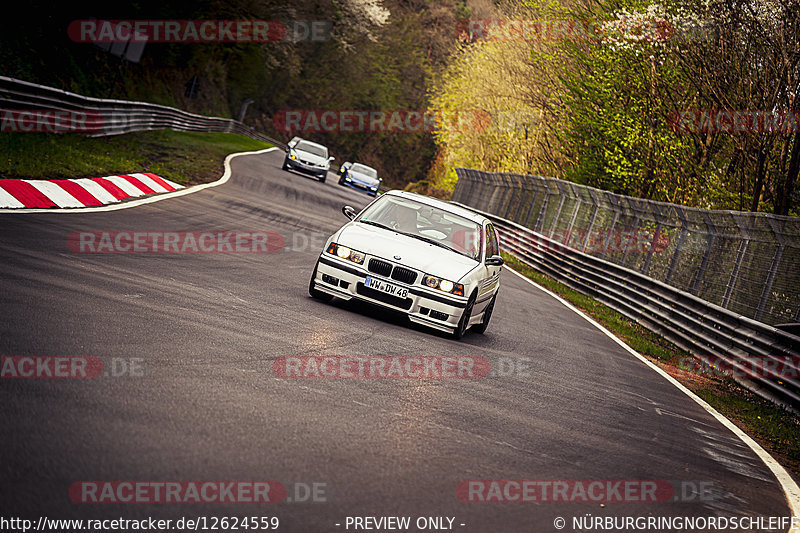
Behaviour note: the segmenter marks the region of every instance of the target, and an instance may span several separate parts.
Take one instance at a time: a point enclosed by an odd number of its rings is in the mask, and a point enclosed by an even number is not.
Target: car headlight
[[[345,181],[351,182],[352,181],[350,177],[349,176],[345,176]]]
[[[349,260],[358,264],[363,264],[366,255],[363,253],[335,243],[331,243],[327,250],[327,253],[334,255],[343,259]]]
[[[297,158],[295,153],[290,151],[289,156],[289,158],[293,160],[297,159]]]
[[[373,186],[369,188],[372,190],[375,191],[379,188],[377,186]]]
[[[464,295],[464,286],[461,284],[455,283],[449,280],[443,279],[429,275],[424,275],[422,283],[428,287],[444,291],[455,295],[462,296]]]

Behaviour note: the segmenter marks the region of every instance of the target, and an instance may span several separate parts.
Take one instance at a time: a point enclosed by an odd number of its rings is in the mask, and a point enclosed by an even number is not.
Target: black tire
[[[338,181],[339,186],[344,184],[344,176],[341,176]]]
[[[484,312],[483,318],[480,324],[477,324],[472,327],[472,330],[480,334],[484,334],[487,328],[492,315],[495,302],[497,294],[496,292],[491,301],[487,307]]]
[[[309,285],[309,294],[314,298],[321,301],[326,302],[330,302],[333,298],[333,296],[318,290],[315,287],[315,282],[317,271],[318,264],[316,264]]]
[[[289,169],[288,163],[286,158],[285,158],[282,166],[282,170],[286,171],[290,170]]]
[[[477,293],[473,292],[469,299],[456,328],[454,330],[452,335],[456,340],[460,340],[466,333],[469,328],[468,325],[475,302]]]
[[[323,175],[319,175],[318,178],[321,183],[324,183],[326,180],[326,176],[324,173]]]

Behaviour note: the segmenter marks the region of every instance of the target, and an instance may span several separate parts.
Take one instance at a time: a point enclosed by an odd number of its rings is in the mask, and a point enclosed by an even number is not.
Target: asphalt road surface
[[[0,214],[0,356],[95,356],[103,361],[106,375],[94,379],[14,379],[6,366],[0,380],[1,516],[38,519],[279,517],[279,531],[355,531],[355,517],[410,517],[409,531],[555,531],[558,516],[574,531],[572,517],[776,517],[790,514],[779,483],[756,455],[704,409],[565,306],[505,269],[493,319],[485,335],[469,334],[461,341],[409,324],[402,317],[363,304],[321,303],[308,295],[309,278],[324,239],[346,221],[339,209],[345,204],[362,207],[371,199],[337,184],[332,174],[326,183],[281,170],[281,151],[232,159],[232,177],[224,186],[115,212]],[[274,373],[273,362],[283,356],[464,356],[486,357],[493,365],[493,374],[477,379],[284,379]],[[284,245],[272,253],[84,253],[67,243],[82,232],[278,232]],[[289,491],[281,502],[194,502],[182,492],[177,503],[121,503],[131,493],[110,482],[278,482]],[[485,484],[487,492],[456,493],[466,480],[565,481],[570,489],[547,497],[543,482],[532,493],[536,501],[469,501],[488,495],[488,487],[514,487],[513,484]],[[605,488],[609,480],[656,483],[660,500],[638,501],[635,491],[609,502],[587,501],[575,487],[600,480]],[[417,528],[417,518],[449,517]],[[392,523],[359,522],[385,532]],[[667,483],[676,493],[664,496],[661,488]],[[102,503],[88,503],[109,489]]]

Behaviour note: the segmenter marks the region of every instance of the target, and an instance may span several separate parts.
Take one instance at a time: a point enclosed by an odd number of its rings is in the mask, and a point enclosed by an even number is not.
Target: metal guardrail
[[[800,322],[800,218],[757,213],[702,209],[630,197],[554,178],[506,173],[494,173],[457,168],[458,181],[453,196],[453,200],[505,218],[569,245],[588,254],[628,268],[734,312],[768,324]],[[648,234],[657,245],[655,250],[633,249],[622,244],[632,235],[642,245]]]
[[[273,144],[285,150],[286,144],[262,134],[240,122],[232,119],[202,116],[166,106],[150,103],[89,97],[0,75],[0,109],[18,112],[39,111],[43,112],[65,112],[56,117],[45,117],[46,126],[59,125],[54,131],[73,131],[96,137],[160,129],[171,129],[180,131],[223,132],[235,133]],[[28,120],[34,127],[44,127],[34,122],[43,120],[40,115]]]
[[[537,271],[597,300],[659,334],[690,353],[711,367],[732,371],[732,377],[761,396],[794,407],[800,407],[800,337],[740,315],[628,268],[574,249],[530,229],[495,215],[480,211],[468,205],[460,204],[486,216],[494,222],[503,248]]]

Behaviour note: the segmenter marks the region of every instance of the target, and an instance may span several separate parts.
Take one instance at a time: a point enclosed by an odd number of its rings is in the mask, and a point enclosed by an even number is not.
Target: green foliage
[[[757,10],[745,9],[739,3],[719,0],[614,0],[553,2],[549,0],[507,1],[500,4],[501,18],[545,21],[543,26],[567,23],[567,36],[544,32],[526,40],[500,32],[492,38],[463,44],[432,89],[432,104],[449,109],[487,109],[492,118],[491,128],[472,134],[442,129],[435,136],[439,153],[430,175],[444,188],[453,187],[452,166],[555,176],[628,195],[715,209],[752,209],[796,213],[800,210],[800,183],[790,153],[800,147],[800,135],[679,130],[676,118],[681,111],[718,109],[737,110],[797,109],[796,95],[800,89],[797,48],[800,44],[800,3],[767,3]],[[505,111],[533,118],[507,122],[498,119]]]
[[[21,5],[15,20],[37,22],[9,27],[0,46],[1,74],[97,97],[142,100],[173,106],[204,115],[237,117],[244,99],[253,99],[244,121],[276,138],[288,140],[292,133],[277,130],[272,119],[280,110],[390,110],[399,109],[422,110],[428,107],[427,90],[432,74],[443,67],[456,42],[456,22],[470,13],[463,0],[447,0],[440,2],[385,0],[376,2],[299,0],[290,4],[273,0],[204,0],[180,4],[143,0],[132,3],[58,3],[32,0]],[[91,17],[108,20],[178,19],[183,20],[219,19],[226,20],[251,19],[283,21],[290,30],[295,21],[322,21],[332,24],[331,38],[318,41],[251,43],[147,43],[141,64],[125,63],[90,43],[71,42],[66,30],[70,22]],[[356,159],[377,168],[388,186],[401,186],[426,174],[436,154],[431,133],[379,133],[300,132],[305,136],[328,145],[339,163]],[[184,96],[184,86],[195,73],[199,79],[198,98],[188,101]]]
[[[263,142],[229,133],[178,132],[170,130],[158,130],[101,138],[91,138],[76,134],[0,133],[0,178],[53,179],[91,178],[109,175],[151,172],[176,182],[185,184],[207,182],[218,178],[222,173],[222,163],[226,155],[236,152],[259,150],[271,146]]]

